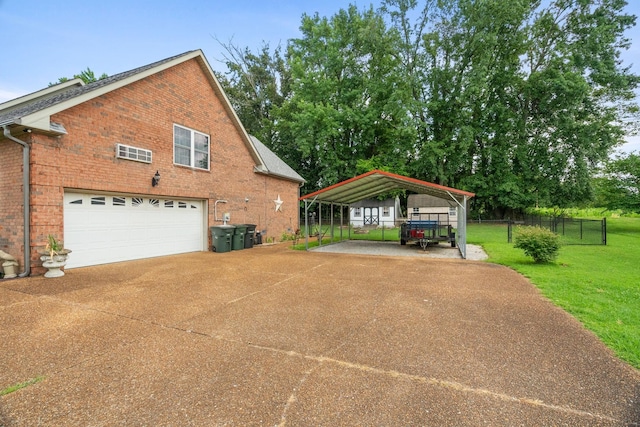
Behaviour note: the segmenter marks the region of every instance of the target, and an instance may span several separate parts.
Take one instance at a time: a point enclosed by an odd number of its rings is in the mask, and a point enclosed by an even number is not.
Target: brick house
[[[88,84],[76,79],[0,104],[0,249],[17,258],[23,275],[43,273],[37,250],[43,247],[49,234],[54,235],[73,251],[67,264],[69,268],[210,249],[209,227],[221,224],[224,213],[230,214],[230,223],[255,224],[264,237],[278,239],[285,232],[291,232],[299,221],[298,205],[299,189],[304,180],[258,140],[247,134],[216,79],[202,51],[195,50]],[[23,193],[24,179],[28,180],[27,193]],[[25,210],[25,195],[29,202]]]

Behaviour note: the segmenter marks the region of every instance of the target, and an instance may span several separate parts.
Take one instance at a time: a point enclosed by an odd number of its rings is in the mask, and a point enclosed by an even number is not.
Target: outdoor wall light
[[[152,187],[154,187],[158,185],[160,180],[160,175],[158,170],[153,177],[152,180]]]

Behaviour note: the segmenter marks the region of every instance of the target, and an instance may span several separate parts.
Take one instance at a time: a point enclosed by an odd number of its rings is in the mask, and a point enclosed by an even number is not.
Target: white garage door
[[[64,245],[71,251],[66,268],[71,268],[182,253],[206,250],[205,217],[203,201],[199,201],[118,195],[99,195],[72,193],[64,193]]]

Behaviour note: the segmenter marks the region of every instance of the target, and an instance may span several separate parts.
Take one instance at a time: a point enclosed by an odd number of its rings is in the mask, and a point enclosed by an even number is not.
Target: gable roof
[[[397,189],[403,189],[422,194],[429,194],[433,196],[449,200],[453,198],[461,202],[466,197],[475,197],[474,193],[464,191],[404,176],[378,170],[374,170],[317,191],[301,197],[299,200],[312,199],[324,202],[348,205],[352,203]]]
[[[265,166],[269,175],[274,175],[297,182],[304,183],[305,181],[298,173],[281,159],[254,136],[250,135],[250,137],[254,145],[264,162],[264,166]]]
[[[31,129],[44,133],[54,135],[61,135],[67,133],[62,125],[51,122],[51,116],[55,114],[112,91],[192,59],[197,60],[216,94],[221,100],[226,112],[239,132],[256,165],[254,171],[269,174],[270,170],[239,119],[229,100],[220,85],[202,51],[198,49],[167,58],[147,65],[86,84],[79,79],[74,79],[4,103],[0,104],[0,127],[8,126],[16,131]],[[304,180],[298,175],[299,180]],[[0,133],[0,139],[4,138]]]
[[[86,84],[80,78],[61,83],[0,105],[0,126],[9,125],[18,125],[24,128],[30,128],[49,133],[56,133],[57,129],[50,123],[50,116],[119,88],[192,58],[195,51],[191,51],[173,57]],[[61,134],[67,132],[62,130]]]

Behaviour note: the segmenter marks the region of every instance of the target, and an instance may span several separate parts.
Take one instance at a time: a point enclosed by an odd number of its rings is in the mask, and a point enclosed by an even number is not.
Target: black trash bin
[[[256,234],[254,244],[259,245],[263,244],[262,243],[262,235],[260,231],[257,231]]]
[[[220,226],[214,226],[210,227],[212,246],[212,251],[222,253],[226,252],[230,252],[232,248],[232,238],[234,233],[235,227],[228,225],[222,225]]]
[[[256,227],[256,225],[254,224],[245,224],[247,228],[245,233],[244,240],[244,248],[252,248],[254,244],[254,235]]]

